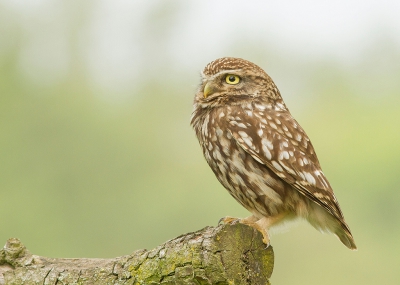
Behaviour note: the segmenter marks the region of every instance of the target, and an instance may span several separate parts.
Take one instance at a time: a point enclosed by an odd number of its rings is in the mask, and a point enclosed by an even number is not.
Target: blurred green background
[[[306,130],[313,142],[324,170],[334,189],[359,248],[358,252],[350,252],[334,236],[321,234],[305,223],[272,237],[276,260],[272,284],[399,284],[400,234],[400,60],[400,5],[394,1],[339,1],[331,4],[314,1],[299,2],[255,1],[245,5],[240,1],[49,1],[0,0],[0,243],[17,236],[35,254],[53,257],[116,257],[143,248],[151,248],[178,235],[215,224],[225,215],[244,217],[249,215],[219,184],[203,158],[199,145],[189,124],[194,93],[199,80],[199,73],[208,62],[223,56],[235,56],[251,60],[265,69],[275,81],[292,113]]]

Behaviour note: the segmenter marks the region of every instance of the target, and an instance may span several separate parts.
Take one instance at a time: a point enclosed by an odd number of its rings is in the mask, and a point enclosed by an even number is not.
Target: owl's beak
[[[207,82],[205,86],[203,91],[204,97],[205,98],[206,98],[215,91],[215,89],[211,82]]]

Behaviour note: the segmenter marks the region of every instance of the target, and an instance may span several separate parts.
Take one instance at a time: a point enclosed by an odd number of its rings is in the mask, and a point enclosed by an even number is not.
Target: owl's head
[[[202,73],[202,81],[197,92],[195,100],[199,103],[204,106],[209,104],[213,106],[218,105],[240,104],[245,102],[249,102],[249,100],[260,99],[271,101],[282,101],[279,91],[272,80],[265,71],[255,64],[244,59],[229,57],[225,57],[214,60],[206,66]]]

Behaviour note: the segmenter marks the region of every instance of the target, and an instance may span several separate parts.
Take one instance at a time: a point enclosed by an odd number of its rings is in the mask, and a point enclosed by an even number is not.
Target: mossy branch
[[[183,235],[167,242],[151,250],[138,250],[130,255],[109,259],[55,259],[32,255],[18,239],[9,239],[4,247],[0,252],[0,285],[19,284],[134,284],[219,284],[270,284],[269,279],[272,273],[274,260],[273,250],[271,246],[266,249],[262,241],[261,234],[252,228],[241,224],[234,225],[223,225],[216,227],[207,227],[196,232]]]

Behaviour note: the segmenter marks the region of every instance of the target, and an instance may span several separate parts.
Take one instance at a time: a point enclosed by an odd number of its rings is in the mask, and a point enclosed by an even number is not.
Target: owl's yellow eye
[[[236,75],[228,74],[225,79],[226,83],[233,85],[237,84],[239,83],[241,79],[240,77]]]

